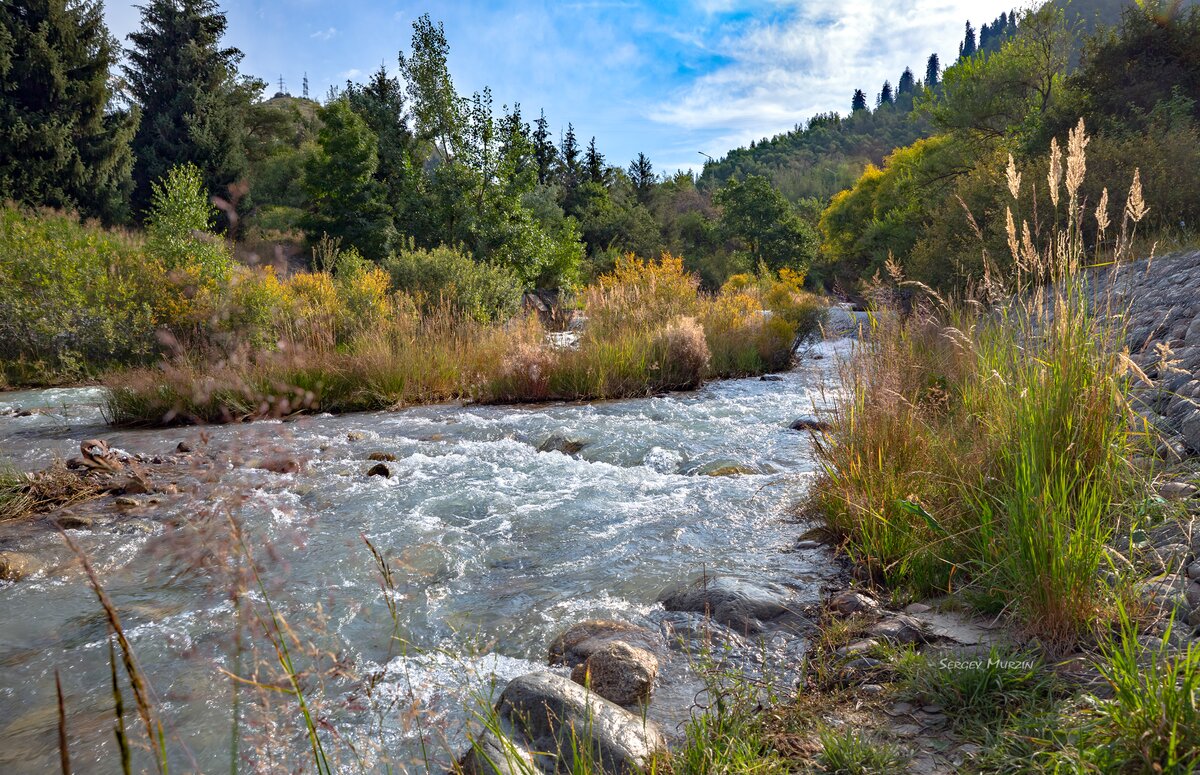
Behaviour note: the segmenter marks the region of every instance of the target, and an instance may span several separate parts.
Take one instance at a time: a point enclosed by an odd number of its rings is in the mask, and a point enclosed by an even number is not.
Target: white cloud
[[[352,68],[341,73],[340,73],[339,77],[344,80],[353,80],[362,75],[362,71],[357,68]]]
[[[711,49],[729,62],[698,78],[649,112],[650,120],[689,130],[711,133],[713,147],[732,147],[792,128],[815,113],[833,110],[846,113],[854,88],[863,88],[872,99],[886,78],[894,85],[907,65],[921,78],[928,53],[938,52],[944,64],[951,60],[965,21],[970,17],[976,27],[1007,9],[1012,0],[919,0],[904,4],[883,4],[866,0],[844,0],[831,6],[806,3],[771,21],[748,21],[709,44]]]
[[[315,32],[310,35],[310,38],[323,41],[327,41],[338,35],[338,30],[332,26],[325,30]]]

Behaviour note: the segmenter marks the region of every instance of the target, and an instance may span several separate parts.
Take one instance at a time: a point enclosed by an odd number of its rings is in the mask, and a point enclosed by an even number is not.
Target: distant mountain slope
[[[895,105],[856,111],[848,115],[822,114],[788,132],[729,151],[723,158],[705,165],[700,181],[700,186],[717,187],[730,178],[754,174],[767,176],[792,202],[811,196],[823,201],[852,185],[868,164],[880,165],[891,151],[929,135],[932,127],[928,120],[911,112],[912,98],[900,96]],[[1134,0],[1051,0],[1053,5],[1064,9],[1069,23],[1078,25],[1079,45],[1099,27],[1117,25],[1124,9],[1134,5]],[[1200,0],[1175,0],[1163,3],[1165,13],[1171,14]],[[925,53],[913,52],[914,62],[924,62]],[[952,55],[948,54],[942,59],[945,65],[953,64]],[[880,73],[880,80],[896,76]]]

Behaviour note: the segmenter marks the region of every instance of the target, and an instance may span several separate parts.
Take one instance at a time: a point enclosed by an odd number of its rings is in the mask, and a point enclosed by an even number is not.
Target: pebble
[[[904,612],[910,614],[920,614],[928,612],[932,610],[932,607],[923,603],[913,603],[905,607]]]
[[[822,547],[823,543],[819,541],[808,539],[797,542],[796,549],[803,550],[817,549]]]

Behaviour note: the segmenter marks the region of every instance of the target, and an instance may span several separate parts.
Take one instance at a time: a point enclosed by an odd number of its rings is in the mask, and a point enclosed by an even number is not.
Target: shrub
[[[72,216],[46,211],[33,213],[6,206],[0,209],[0,368],[12,384],[41,383],[87,378],[114,364],[148,360],[156,350],[155,327],[172,313],[167,279],[156,264],[147,260],[145,242],[136,236],[81,223]]]
[[[394,287],[413,296],[421,308],[427,311],[446,305],[456,311],[482,322],[507,318],[515,314],[520,302],[522,287],[513,271],[492,264],[478,263],[458,249],[444,246],[428,250],[410,246],[388,257],[382,265],[390,276]]]

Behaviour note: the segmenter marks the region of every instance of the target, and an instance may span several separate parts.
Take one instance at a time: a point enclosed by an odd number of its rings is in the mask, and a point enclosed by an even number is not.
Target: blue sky
[[[466,95],[490,85],[497,106],[519,102],[530,121],[542,108],[556,131],[572,121],[582,142],[594,135],[610,163],[625,164],[642,150],[660,171],[701,167],[702,151],[718,158],[731,148],[789,129],[818,111],[846,111],[855,87],[876,95],[885,77],[895,84],[905,65],[922,77],[927,56],[936,50],[945,63],[953,58],[967,18],[977,27],[1012,7],[1013,0],[913,0],[881,3],[868,0],[715,0],[640,2],[635,0],[410,2],[375,0],[226,0],[221,4],[230,21],[226,41],[244,51],[243,71],[273,83],[282,75],[288,92],[298,94],[306,71],[313,97],[323,97],[331,85],[363,79],[382,63],[394,72],[399,49],[408,50],[412,21],[425,11],[444,23],[450,46],[450,67],[459,93]],[[122,39],[139,24],[135,1],[107,0],[106,14],[112,33]]]

